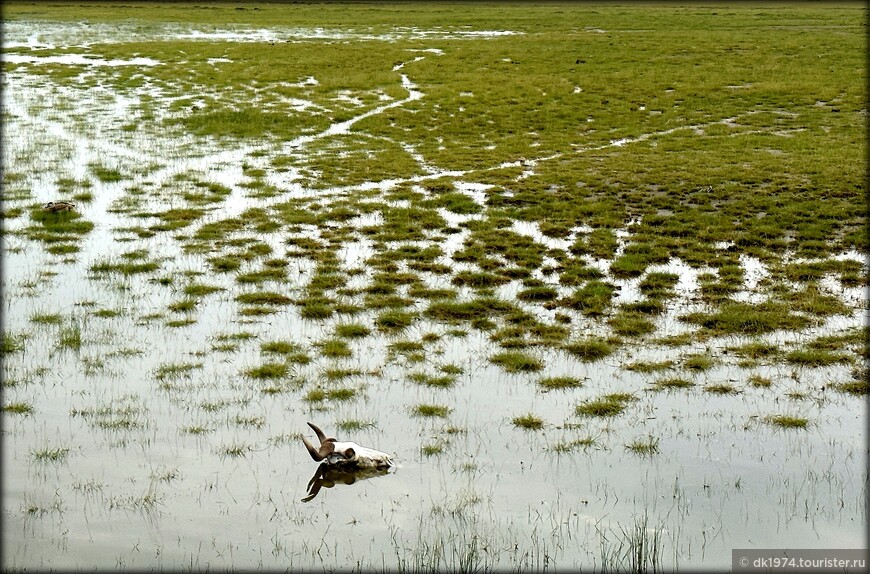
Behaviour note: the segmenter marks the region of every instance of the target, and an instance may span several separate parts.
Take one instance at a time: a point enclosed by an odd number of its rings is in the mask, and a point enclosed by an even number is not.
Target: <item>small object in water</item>
[[[362,446],[352,442],[340,442],[331,437],[327,438],[320,428],[309,422],[308,424],[315,432],[320,442],[320,448],[316,449],[306,438],[302,437],[303,442],[312,458],[318,462],[322,461],[329,465],[340,466],[346,468],[380,468],[393,466],[394,462],[392,456],[386,453]]]
[[[49,201],[43,208],[44,211],[54,212],[67,211],[71,211],[75,209],[75,205],[73,203],[65,201]]]

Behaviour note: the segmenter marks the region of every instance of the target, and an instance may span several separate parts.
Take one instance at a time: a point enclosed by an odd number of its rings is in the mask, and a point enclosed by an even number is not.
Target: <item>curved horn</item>
[[[321,461],[334,451],[334,444],[331,440],[321,444],[320,450],[316,449],[303,435],[302,440],[306,448],[314,461],[320,462]]]
[[[312,429],[316,434],[321,444],[323,444],[327,439],[327,438],[320,428],[308,421],[308,426],[312,428]]]

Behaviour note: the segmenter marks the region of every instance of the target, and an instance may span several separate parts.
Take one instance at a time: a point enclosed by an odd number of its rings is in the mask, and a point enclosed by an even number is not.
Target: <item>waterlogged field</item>
[[[3,567],[11,569],[503,569],[730,568],[731,548],[857,548],[866,544],[866,130],[866,20],[863,5],[617,6],[570,4],[61,5],[3,4]],[[387,474],[327,477],[307,503],[314,464],[301,444],[309,420],[339,438],[394,453],[399,464]],[[41,206],[52,200],[73,201],[74,211],[46,213]]]

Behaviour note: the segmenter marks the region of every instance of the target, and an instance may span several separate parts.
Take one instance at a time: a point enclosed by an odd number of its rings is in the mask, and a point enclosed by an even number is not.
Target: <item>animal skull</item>
[[[320,428],[309,422],[308,424],[315,432],[320,442],[320,448],[316,449],[306,438],[302,437],[303,443],[313,459],[318,462],[322,461],[329,465],[333,465],[348,468],[381,468],[393,466],[394,462],[392,455],[370,448],[361,446],[353,442],[340,442],[333,438],[327,438]]]

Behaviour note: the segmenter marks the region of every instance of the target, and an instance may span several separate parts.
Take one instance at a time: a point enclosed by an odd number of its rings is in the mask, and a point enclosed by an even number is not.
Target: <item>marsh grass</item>
[[[621,414],[625,409],[628,403],[639,400],[631,394],[623,393],[611,393],[594,400],[588,401],[578,405],[575,408],[575,413],[580,416],[599,417],[609,417]]]
[[[561,453],[569,453],[579,448],[587,449],[597,444],[596,438],[591,437],[585,437],[576,439],[559,441],[550,446],[549,448],[552,452]]]
[[[344,432],[353,432],[368,429],[377,428],[377,423],[373,420],[350,419],[336,420],[336,428]]]
[[[788,428],[805,429],[809,423],[808,419],[791,415],[771,415],[765,418],[765,421],[772,425],[784,428]]]
[[[4,330],[0,335],[0,355],[16,353],[24,350],[25,346],[24,342],[27,338],[27,335],[23,333],[15,333]]]
[[[588,336],[588,337],[570,342],[564,345],[563,349],[569,353],[585,362],[593,362],[604,358],[613,353],[616,349],[610,340],[594,336]]]
[[[76,320],[74,320],[68,324],[61,327],[58,334],[58,348],[63,349],[67,349],[75,351],[79,351],[81,348],[83,343],[82,328],[81,324]]]
[[[747,381],[752,387],[759,388],[769,388],[772,384],[772,378],[762,376],[758,374],[752,374],[748,377]]]
[[[712,368],[716,361],[710,353],[702,353],[700,354],[693,354],[685,356],[682,361],[682,368],[692,371],[706,371]]]
[[[123,260],[119,261],[110,259],[102,259],[91,265],[90,270],[93,274],[104,275],[118,274],[124,276],[129,276],[154,272],[160,268],[160,263],[156,261],[137,261]]]
[[[67,447],[44,447],[39,449],[32,449],[30,453],[33,459],[39,462],[59,462],[67,458],[71,449]]]
[[[657,380],[652,383],[652,390],[665,390],[684,389],[694,387],[695,383],[686,379],[680,378],[666,378]]]
[[[736,394],[740,392],[737,388],[732,385],[728,383],[714,383],[708,385],[704,387],[704,391],[712,394],[725,395]]]
[[[347,342],[341,339],[330,339],[315,343],[315,346],[319,347],[321,355],[333,358],[340,358],[351,357],[353,353]]]
[[[631,363],[623,366],[623,369],[644,374],[657,372],[674,369],[675,363],[673,360],[666,360],[664,361],[643,361]]]
[[[592,280],[581,288],[577,290],[570,296],[563,300],[563,304],[582,313],[587,316],[594,317],[603,315],[610,307],[614,289],[612,285],[603,281],[597,280]]]
[[[659,453],[660,438],[650,436],[645,439],[637,439],[626,445],[626,448],[636,454],[647,456]]]
[[[440,442],[431,443],[425,444],[421,446],[421,452],[424,456],[429,457],[439,455],[443,453],[445,448],[444,443]]]
[[[286,377],[289,372],[289,368],[286,363],[268,362],[255,367],[252,367],[243,371],[243,372],[247,377],[255,379],[280,379]]]
[[[518,351],[506,351],[490,356],[489,361],[500,366],[508,373],[537,372],[543,369],[544,364],[540,359]]]
[[[437,417],[438,418],[446,418],[452,409],[444,405],[421,403],[413,407],[411,411],[413,415],[420,417],[429,418]]]
[[[613,541],[607,537],[602,537],[602,572],[660,572],[664,570],[662,563],[663,542],[662,537],[663,527],[652,527],[649,523],[648,513],[644,512],[643,516],[636,519],[633,525],[627,529],[621,525]]]
[[[785,355],[785,360],[790,363],[808,367],[821,367],[850,361],[849,355],[843,353],[827,351],[823,349],[808,348],[806,349],[797,349],[790,352]]]
[[[568,376],[560,376],[558,377],[549,377],[543,378],[538,381],[539,386],[546,390],[551,390],[577,388],[581,387],[584,381],[576,377]]]
[[[329,388],[319,386],[308,391],[301,399],[309,403],[321,403],[329,401],[343,402],[355,399],[359,393],[358,389],[350,387],[341,387]]]
[[[146,408],[141,404],[141,400],[136,395],[127,395],[93,407],[73,408],[70,412],[71,417],[80,417],[93,427],[109,431],[127,431],[144,428],[148,425],[148,413]]]
[[[73,244],[89,233],[94,228],[94,224],[90,221],[83,219],[81,214],[76,211],[70,211],[50,212],[43,210],[41,206],[31,207],[30,214],[31,225],[25,228],[23,232],[29,239],[43,242],[47,245],[62,243]]]
[[[17,401],[19,402],[12,402],[2,405],[2,411],[6,413],[27,415],[33,413],[34,409],[30,403]]]
[[[253,450],[252,446],[245,443],[230,443],[218,447],[217,452],[221,457],[236,458],[245,456]]]
[[[335,334],[337,337],[350,338],[364,338],[371,334],[371,329],[370,329],[364,325],[357,323],[344,323],[335,326]]]
[[[137,25],[198,22],[210,27],[323,27],[339,30],[349,18],[365,33],[391,32],[395,41],[365,41],[250,42],[167,40],[92,44],[88,51],[108,58],[141,55],[159,59],[161,66],[82,73],[76,66],[15,66],[15,74],[38,73],[57,90],[95,86],[120,95],[149,86],[164,87],[172,101],[146,98],[117,127],[144,136],[158,132],[207,138],[225,149],[257,147],[242,163],[241,189],[201,180],[208,171],[191,170],[165,183],[131,180],[159,167],[117,163],[109,156],[88,167],[88,180],[130,183],[109,211],[143,223],[113,231],[150,248],[118,256],[101,253],[90,272],[115,289],[127,276],[125,297],[139,297],[140,274],[153,276],[144,288],[184,296],[170,308],[187,313],[212,292],[207,279],[176,279],[177,262],[158,258],[153,238],[175,243],[230,287],[219,299],[240,307],[233,320],[250,322],[275,337],[298,315],[317,337],[352,341],[357,355],[376,353],[421,316],[447,328],[446,350],[475,342],[471,328],[492,331],[504,353],[596,362],[654,332],[654,321],[676,297],[681,277],[652,268],[676,258],[702,273],[700,311],[683,316],[692,332],[666,337],[661,344],[680,348],[711,337],[800,331],[830,316],[857,313],[818,286],[837,277],[856,288],[866,282],[865,266],[834,262],[829,254],[853,247],[865,252],[866,170],[865,139],[866,82],[843,81],[865,73],[861,9],[801,6],[785,12],[729,6],[728,26],[717,26],[707,9],[603,7],[533,5],[475,6],[336,5],[190,6],[14,5],[4,16],[12,20],[127,21],[135,14]],[[23,237],[58,255],[49,262],[74,260],[93,224],[84,219],[95,205],[50,220],[36,207],[29,179],[42,167],[36,163],[4,169],[4,196],[24,206],[9,227],[24,226]],[[443,554],[458,540],[463,571],[484,570],[516,544],[473,533],[474,495],[465,507],[447,506],[442,516],[463,521],[453,540],[424,539],[418,554],[399,552],[402,563],[423,570],[450,570]],[[846,368],[860,344],[820,340],[790,353],[764,343],[744,345],[733,353],[746,361]],[[303,154],[274,154],[283,143],[374,109],[385,95],[397,102],[408,94],[392,64],[399,62],[424,96],[361,119],[350,134],[313,139]],[[642,530],[624,531],[619,550],[608,547],[606,564],[622,570],[655,569],[658,531],[644,520]],[[288,388],[266,370],[239,384],[239,394],[288,410],[323,407],[299,403],[297,395],[263,397]],[[388,349],[414,363],[422,384],[455,379],[457,371],[433,371],[439,345]],[[757,292],[767,303],[731,301],[744,278],[739,259],[757,256],[771,271]],[[324,383],[318,403],[357,391],[336,387],[358,372],[352,358],[313,374]],[[263,361],[280,372],[292,362],[309,362],[305,349],[275,341],[259,346]],[[213,358],[246,370],[261,341],[227,338],[212,347],[240,354]],[[520,33],[485,39],[435,39],[454,30],[459,16],[468,29],[505,29]],[[643,299],[616,307],[616,289],[609,277],[638,284]],[[515,224],[536,226],[545,237],[569,240],[567,252],[513,231]],[[340,262],[350,239],[375,253],[349,270]],[[270,182],[285,172],[303,189],[320,191],[312,197],[294,198]],[[221,218],[228,196],[240,193],[241,200],[264,199],[237,216]],[[578,404],[578,414],[616,415],[628,400],[598,399],[617,413]],[[661,373],[673,355],[665,360],[627,365],[635,373]],[[470,349],[469,386],[490,353]],[[578,379],[551,377],[538,381],[541,388],[576,388]],[[50,177],[62,195],[84,190],[84,182]],[[165,368],[155,374],[158,381],[187,380],[200,375]],[[429,165],[463,174],[413,182]],[[348,347],[320,345],[326,363],[351,355]],[[457,189],[459,180],[493,185],[473,198]],[[418,404],[417,416],[448,416],[447,406]],[[504,369],[536,373],[544,364],[504,361]],[[315,112],[290,109],[288,98],[310,98]],[[685,388],[692,382],[674,378],[653,382],[659,388]],[[196,340],[200,326],[168,333],[171,338]],[[3,352],[23,351],[25,342],[3,338]],[[316,74],[318,84],[297,89],[286,84]],[[407,39],[407,22],[435,37]],[[591,17],[606,32],[598,34],[577,26]],[[208,424],[239,426],[231,411]],[[443,53],[408,53],[434,41]],[[563,538],[543,551],[571,553]],[[690,359],[681,365],[697,372],[713,367]],[[556,310],[563,330],[542,324]],[[820,262],[790,262],[792,255],[820,257]],[[272,253],[274,240],[285,240],[287,253]],[[225,66],[204,63],[211,56],[226,56]],[[348,323],[365,305],[365,322]],[[837,113],[816,103],[836,99]],[[360,98],[359,109],[335,95]],[[454,391],[405,389],[443,396]],[[192,319],[173,319],[167,325],[187,326]],[[216,398],[208,408],[228,409]],[[207,106],[190,106],[200,96]]]
[[[809,319],[793,313],[789,305],[779,302],[768,302],[756,304],[729,301],[722,304],[716,311],[690,313],[679,318],[684,321],[701,326],[715,335],[726,335],[730,334],[745,335],[759,335],[778,330],[798,331],[809,325]]]
[[[620,312],[608,319],[608,323],[615,334],[630,337],[637,337],[651,333],[655,331],[655,325],[642,313],[621,309]]]
[[[393,310],[382,312],[375,320],[375,324],[380,331],[388,333],[399,332],[409,327],[413,324],[416,314],[411,312]]]
[[[866,395],[870,394],[870,384],[865,380],[855,380],[841,383],[834,383],[832,386],[838,391],[856,396]]]
[[[451,375],[447,375],[437,376],[422,372],[413,372],[408,375],[408,379],[415,383],[430,387],[441,388],[447,388],[451,387],[455,384],[456,380],[455,376]]]
[[[779,346],[761,341],[755,341],[739,346],[726,347],[726,350],[733,353],[737,356],[752,359],[768,359],[777,357],[780,353],[780,348]]]
[[[527,430],[540,430],[544,428],[544,420],[537,416],[531,413],[527,413],[513,418],[511,422],[515,427]]]

